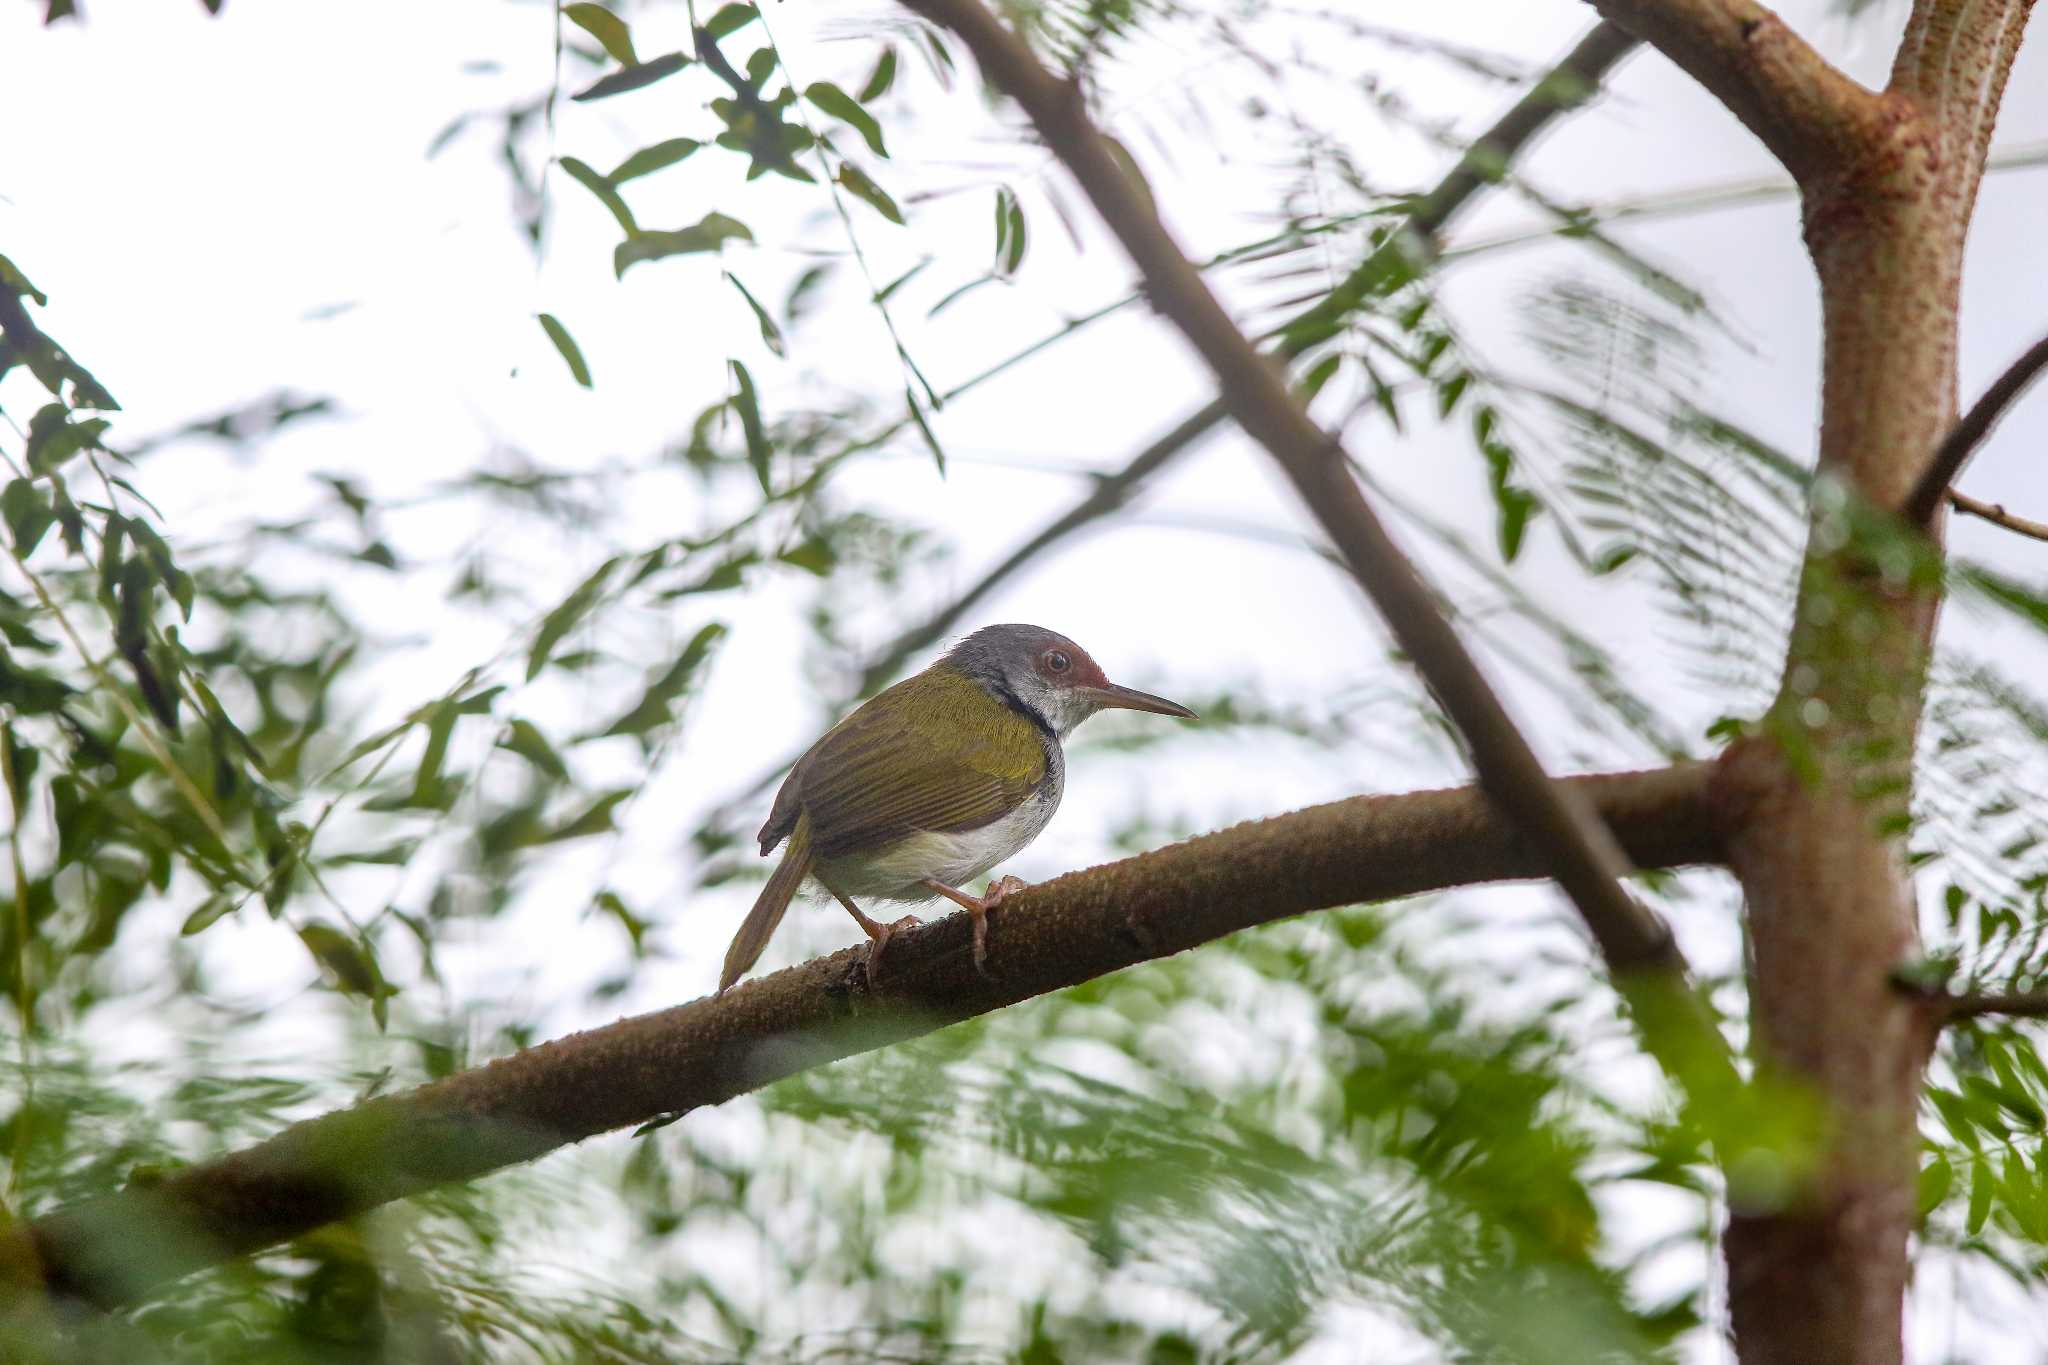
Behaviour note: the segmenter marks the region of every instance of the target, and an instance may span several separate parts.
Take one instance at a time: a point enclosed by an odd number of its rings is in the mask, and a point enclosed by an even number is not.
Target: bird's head
[[[1128,709],[1193,719],[1193,711],[1162,697],[1112,683],[1087,652],[1065,636],[1034,625],[1006,624],[986,627],[962,639],[947,656],[947,662],[997,695],[1026,709],[1062,739],[1088,717],[1103,709]]]

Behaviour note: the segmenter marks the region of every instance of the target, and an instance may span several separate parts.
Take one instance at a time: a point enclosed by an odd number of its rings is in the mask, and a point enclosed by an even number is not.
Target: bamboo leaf
[[[562,357],[575,381],[587,389],[592,387],[592,377],[579,347],[564,325],[551,314],[541,313],[536,315],[544,331]]]

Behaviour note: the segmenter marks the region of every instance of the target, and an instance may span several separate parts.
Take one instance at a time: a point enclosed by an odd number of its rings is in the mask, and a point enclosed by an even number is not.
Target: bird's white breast
[[[1051,745],[1047,777],[1019,808],[979,828],[955,832],[919,831],[879,851],[820,862],[822,879],[848,896],[907,901],[930,900],[935,895],[919,883],[928,878],[959,889],[1028,846],[1041,833],[1058,807],[1063,791],[1063,765],[1056,745]]]

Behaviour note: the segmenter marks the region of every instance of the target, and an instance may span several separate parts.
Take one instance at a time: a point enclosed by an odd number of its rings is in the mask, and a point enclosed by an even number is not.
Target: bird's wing
[[[1027,719],[994,701],[971,680],[955,676],[923,674],[903,682],[851,714],[818,742],[792,775],[797,801],[810,816],[813,844],[822,857],[877,847],[917,831],[955,831],[977,828],[1014,811],[1046,776],[1047,762],[1041,733]],[[882,701],[900,688],[911,694]]]

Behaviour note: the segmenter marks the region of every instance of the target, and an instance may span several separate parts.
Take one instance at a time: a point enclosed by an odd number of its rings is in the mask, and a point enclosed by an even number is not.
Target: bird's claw
[[[1029,884],[1018,877],[1007,875],[991,883],[976,905],[969,906],[973,933],[973,959],[976,970],[984,979],[993,980],[993,975],[987,970],[987,911],[999,905],[1010,895],[1027,888]]]
[[[886,923],[874,922],[868,929],[872,940],[865,964],[865,976],[868,987],[871,992],[876,988],[879,964],[889,941],[897,931],[918,927],[922,922],[914,916],[906,915],[892,922]]]

